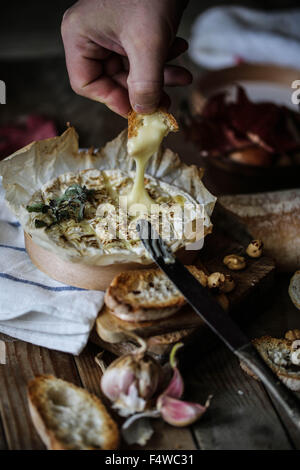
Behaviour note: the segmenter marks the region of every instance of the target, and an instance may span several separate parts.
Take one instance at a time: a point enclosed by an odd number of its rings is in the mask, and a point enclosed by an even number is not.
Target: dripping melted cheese
[[[161,117],[159,113],[155,113],[153,114],[143,116],[143,124],[138,129],[137,135],[130,138],[127,145],[128,153],[135,160],[136,166],[136,170],[133,187],[127,198],[128,209],[135,204],[143,204],[148,209],[150,209],[151,205],[156,203],[149,195],[145,188],[144,181],[144,177],[145,169],[150,158],[159,148],[164,137],[168,134],[169,130],[168,126]]]

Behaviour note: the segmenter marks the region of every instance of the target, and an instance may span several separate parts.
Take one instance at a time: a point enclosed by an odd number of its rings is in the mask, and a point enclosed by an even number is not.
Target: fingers
[[[101,47],[90,44],[86,47],[82,49],[73,45],[65,48],[66,56],[66,62],[71,86],[74,91],[80,95],[99,102],[104,103],[115,112],[125,117],[131,108],[129,101],[128,92],[122,85],[114,81],[112,77],[118,74],[122,69],[122,61],[121,57],[108,51]]]
[[[115,112],[123,116],[127,115],[131,108],[129,101],[128,93],[127,89],[123,87],[121,83],[117,83],[113,78],[114,75],[118,76],[119,65],[117,61],[111,60],[106,64],[94,60],[81,57],[77,57],[76,66],[71,62],[67,62],[67,66],[71,85],[74,91],[80,95],[105,104]],[[107,73],[108,70],[110,72],[111,78]]]
[[[130,73],[127,80],[130,102],[132,106],[137,112],[148,113],[155,111],[162,98],[162,90],[164,85],[169,86],[183,86],[192,83],[192,76],[189,71],[182,67],[173,65],[165,65],[165,61],[173,59],[187,50],[189,44],[184,39],[177,37],[167,52],[164,45],[154,40],[149,41],[149,44],[142,44],[135,41],[125,47],[126,52],[128,56]],[[124,83],[124,75],[123,77],[123,85]]]
[[[164,84],[167,86],[184,86],[188,85],[192,83],[193,77],[191,73],[186,69],[184,67],[172,65],[167,65],[164,70]]]
[[[125,48],[129,60],[130,68],[127,82],[130,102],[133,109],[140,113],[149,113],[154,112],[157,108],[161,99],[164,77],[164,66],[167,54],[163,44],[153,36],[147,43],[145,36],[141,41],[138,37],[128,42]]]
[[[180,66],[171,65],[167,65],[164,69],[164,86],[184,86],[188,85],[192,82],[193,78],[191,73],[186,69]],[[128,81],[128,71],[124,70],[120,70],[119,72],[115,73],[112,77],[115,82],[124,88],[128,88],[127,79]]]
[[[117,83],[113,78],[103,75],[98,78],[91,83],[82,88],[80,93],[81,95],[100,102],[105,104],[112,110],[118,114],[122,116],[126,117],[131,108],[128,95],[128,91]]]
[[[191,83],[192,78],[190,73],[182,67],[171,65],[165,65],[166,60],[174,58],[186,50],[187,46],[186,41],[177,37],[168,50],[160,45],[161,38],[155,42],[152,37],[150,44],[139,44],[136,40],[131,42],[126,49],[128,57],[117,54],[82,36],[63,35],[67,67],[72,88],[78,94],[99,102],[105,103],[109,108],[125,117],[132,107],[139,112],[148,113],[155,111],[163,98],[163,86],[179,86]]]

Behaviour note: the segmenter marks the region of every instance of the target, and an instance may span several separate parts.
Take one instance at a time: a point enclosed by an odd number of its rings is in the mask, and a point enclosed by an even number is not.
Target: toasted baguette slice
[[[288,291],[291,299],[295,306],[299,309],[300,309],[300,272],[298,269],[292,277],[289,285],[289,289]]]
[[[119,433],[117,425],[111,418],[101,400],[87,391],[70,383],[50,375],[40,375],[28,383],[28,391],[29,410],[36,430],[48,449],[53,450],[113,450],[117,448],[119,440]]]
[[[297,366],[292,363],[290,358],[291,354],[291,348],[293,341],[275,338],[268,336],[264,336],[253,340],[252,342],[270,368],[271,368],[287,387],[294,391],[300,391],[300,366]],[[257,379],[257,377],[244,363],[240,363],[243,370],[253,377]]]
[[[132,138],[138,134],[138,130],[143,124],[143,120],[144,114],[139,114],[132,110],[128,115],[128,139]],[[164,109],[160,109],[152,114],[157,116],[158,118],[168,126],[169,132],[175,132],[179,130],[179,127],[176,120],[173,115],[169,114]]]
[[[160,269],[146,269],[144,270],[134,270],[121,273],[114,278],[111,284],[106,291],[104,299],[112,314],[125,321],[145,321],[156,320],[168,317],[177,312],[186,302],[184,298],[174,285]],[[186,266],[190,271],[198,280],[204,286],[206,286],[206,274],[194,266]]]

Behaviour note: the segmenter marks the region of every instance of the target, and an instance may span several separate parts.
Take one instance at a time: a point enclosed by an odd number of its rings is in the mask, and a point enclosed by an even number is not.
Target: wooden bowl
[[[92,290],[104,290],[108,287],[115,276],[122,272],[135,269],[143,269],[157,267],[153,262],[151,265],[143,265],[139,263],[125,263],[102,266],[96,266],[79,263],[74,263],[68,262],[51,252],[37,245],[27,233],[24,233],[25,245],[27,252],[33,264],[40,270],[52,278],[65,284],[76,287]],[[186,264],[191,264],[196,258],[198,251],[181,249],[177,254],[179,259]]]
[[[198,81],[190,100],[191,110],[199,114],[206,98],[221,90],[229,89],[238,83],[245,87],[248,94],[252,87],[252,93],[249,98],[256,100],[254,93],[258,93],[257,102],[261,100],[286,104],[297,112],[298,106],[288,102],[294,90],[291,87],[292,82],[299,77],[299,71],[291,68],[280,67],[273,65],[242,64],[238,66],[211,72],[204,75]],[[264,167],[235,162],[226,157],[209,157],[201,158],[201,165],[205,165],[206,173],[204,181],[208,188],[216,194],[245,193],[257,192],[298,187],[298,174],[300,165],[276,166]],[[278,95],[275,93],[278,88]]]

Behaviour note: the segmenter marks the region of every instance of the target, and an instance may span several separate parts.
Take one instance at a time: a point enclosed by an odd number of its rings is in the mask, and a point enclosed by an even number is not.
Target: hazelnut
[[[214,272],[207,277],[207,284],[209,288],[220,288],[225,282],[225,275],[219,272]]]
[[[261,256],[262,254],[263,242],[260,240],[252,240],[248,246],[246,250],[247,255],[253,258],[257,258]]]
[[[229,301],[226,295],[222,293],[216,296],[216,300],[225,311],[228,311],[229,307]]]
[[[296,365],[300,365],[300,339],[293,341],[291,348],[291,354],[290,359],[291,357],[291,362]]]
[[[227,267],[228,268],[232,270],[240,270],[245,268],[246,266],[245,258],[244,257],[233,254],[232,254],[224,257],[223,262]]]
[[[225,281],[220,287],[220,291],[224,293],[228,293],[232,291],[235,287],[235,283],[231,275],[230,274],[226,274],[225,277]]]
[[[295,330],[290,330],[285,333],[285,339],[293,341],[299,339],[300,339],[300,330],[298,329],[293,329]]]

